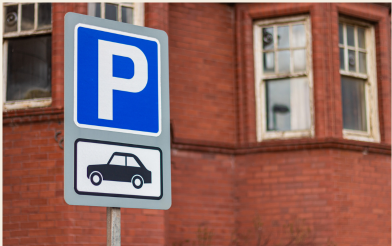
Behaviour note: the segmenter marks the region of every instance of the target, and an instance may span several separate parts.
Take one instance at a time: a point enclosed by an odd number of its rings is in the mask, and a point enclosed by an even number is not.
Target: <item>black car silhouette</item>
[[[114,152],[109,160],[107,164],[103,164],[89,165],[87,168],[87,176],[90,180],[93,185],[97,186],[101,184],[102,180],[116,181],[127,182],[131,182],[136,189],[140,189],[144,183],[151,183],[151,171],[147,170],[143,164],[137,156],[133,154],[128,153]]]

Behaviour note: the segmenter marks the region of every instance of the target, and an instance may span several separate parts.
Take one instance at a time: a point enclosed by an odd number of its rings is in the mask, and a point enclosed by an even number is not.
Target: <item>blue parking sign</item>
[[[66,13],[64,24],[64,199],[68,204],[74,205],[152,209],[168,209],[171,205],[171,160],[170,127],[169,64],[168,36],[164,31],[75,13]]]
[[[160,44],[157,39],[150,37],[103,28],[85,24],[79,24],[75,29],[75,53],[74,118],[75,123],[78,127],[152,136],[159,136],[161,132],[161,107]]]

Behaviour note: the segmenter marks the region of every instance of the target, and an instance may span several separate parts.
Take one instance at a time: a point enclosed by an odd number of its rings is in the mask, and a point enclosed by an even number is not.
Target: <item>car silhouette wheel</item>
[[[140,176],[136,175],[135,175],[132,180],[132,182],[133,186],[137,189],[140,189],[143,185],[144,181],[143,180]]]
[[[90,179],[91,183],[96,186],[100,185],[102,182],[102,176],[99,172],[95,172],[91,174]]]

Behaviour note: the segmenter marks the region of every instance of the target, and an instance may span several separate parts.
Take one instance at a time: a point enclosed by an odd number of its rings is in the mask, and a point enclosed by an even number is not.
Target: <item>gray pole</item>
[[[121,246],[121,212],[120,208],[107,207],[107,246]]]

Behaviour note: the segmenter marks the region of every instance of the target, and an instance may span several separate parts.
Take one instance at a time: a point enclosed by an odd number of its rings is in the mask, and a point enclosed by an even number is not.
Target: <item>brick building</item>
[[[279,239],[289,239],[289,235],[277,234],[283,224],[298,221],[310,227],[317,245],[391,245],[391,4],[349,3],[292,3],[288,4],[248,3],[137,3],[133,4],[39,3],[24,4],[6,3],[4,7],[3,50],[3,96],[3,245],[106,245],[106,207],[68,206],[63,199],[63,97],[64,15],[68,12],[87,14],[164,30],[169,35],[172,148],[172,207],[166,211],[131,209],[122,209],[122,245],[179,245],[186,240],[195,241],[207,238],[211,245],[255,245],[257,236],[253,230],[255,218],[263,222],[263,235],[271,235],[271,244]]]

